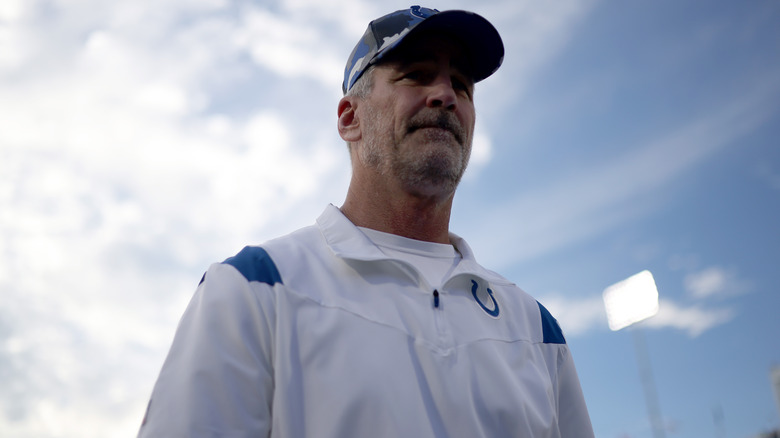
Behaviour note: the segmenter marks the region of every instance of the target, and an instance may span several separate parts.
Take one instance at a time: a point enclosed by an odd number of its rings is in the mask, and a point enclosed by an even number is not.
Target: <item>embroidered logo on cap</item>
[[[411,6],[410,10],[411,14],[417,17],[424,19],[436,14],[440,12],[439,10],[435,9],[431,9],[422,7],[418,5],[414,5],[416,6]]]

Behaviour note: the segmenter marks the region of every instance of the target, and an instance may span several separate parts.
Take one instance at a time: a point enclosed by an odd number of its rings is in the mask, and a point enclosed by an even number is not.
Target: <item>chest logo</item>
[[[479,290],[478,283],[474,280],[472,280],[472,295],[479,306],[489,315],[494,318],[498,318],[500,314],[500,309],[498,303],[493,295],[493,291],[489,288],[486,288],[486,293]],[[490,304],[488,306],[484,303]]]

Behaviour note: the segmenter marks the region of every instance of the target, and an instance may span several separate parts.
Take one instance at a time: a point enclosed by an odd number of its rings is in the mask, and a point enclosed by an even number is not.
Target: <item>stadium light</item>
[[[613,285],[606,288],[603,293],[603,298],[608,319],[610,330],[617,331],[649,318],[658,313],[659,308],[658,291],[653,276],[649,271],[645,270]],[[633,335],[640,377],[648,411],[648,418],[654,438],[665,438],[665,431],[651,366],[649,354],[642,330],[637,328],[631,330]]]
[[[657,288],[653,276],[649,271],[645,270],[605,289],[603,293],[603,297],[610,329],[616,331],[653,316],[658,313],[659,306]]]

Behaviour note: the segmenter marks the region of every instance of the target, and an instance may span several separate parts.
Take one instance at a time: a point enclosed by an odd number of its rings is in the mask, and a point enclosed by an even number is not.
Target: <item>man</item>
[[[374,20],[348,60],[338,114],[338,131],[349,147],[354,172],[343,207],[329,206],[314,225],[256,247],[249,247],[207,271],[181,322],[153,393],[140,436],[301,437],[593,437],[592,429],[570,353],[557,323],[541,305],[506,279],[480,266],[464,240],[448,231],[453,195],[468,162],[475,119],[473,99],[474,83],[492,74],[503,60],[503,46],[497,31],[482,17],[465,11],[437,11],[416,6]]]

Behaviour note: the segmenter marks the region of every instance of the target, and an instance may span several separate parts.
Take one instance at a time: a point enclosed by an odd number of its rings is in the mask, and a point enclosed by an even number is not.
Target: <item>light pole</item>
[[[610,329],[616,331],[633,325],[657,314],[659,308],[657,287],[651,273],[646,270],[606,288],[603,293],[603,297]],[[643,332],[640,328],[634,326],[632,330],[638,367],[646,403],[649,420],[654,438],[665,438],[663,423],[648,350]]]
[[[778,413],[780,413],[780,365],[775,364],[777,365],[773,365],[770,371],[770,378],[778,409]]]

